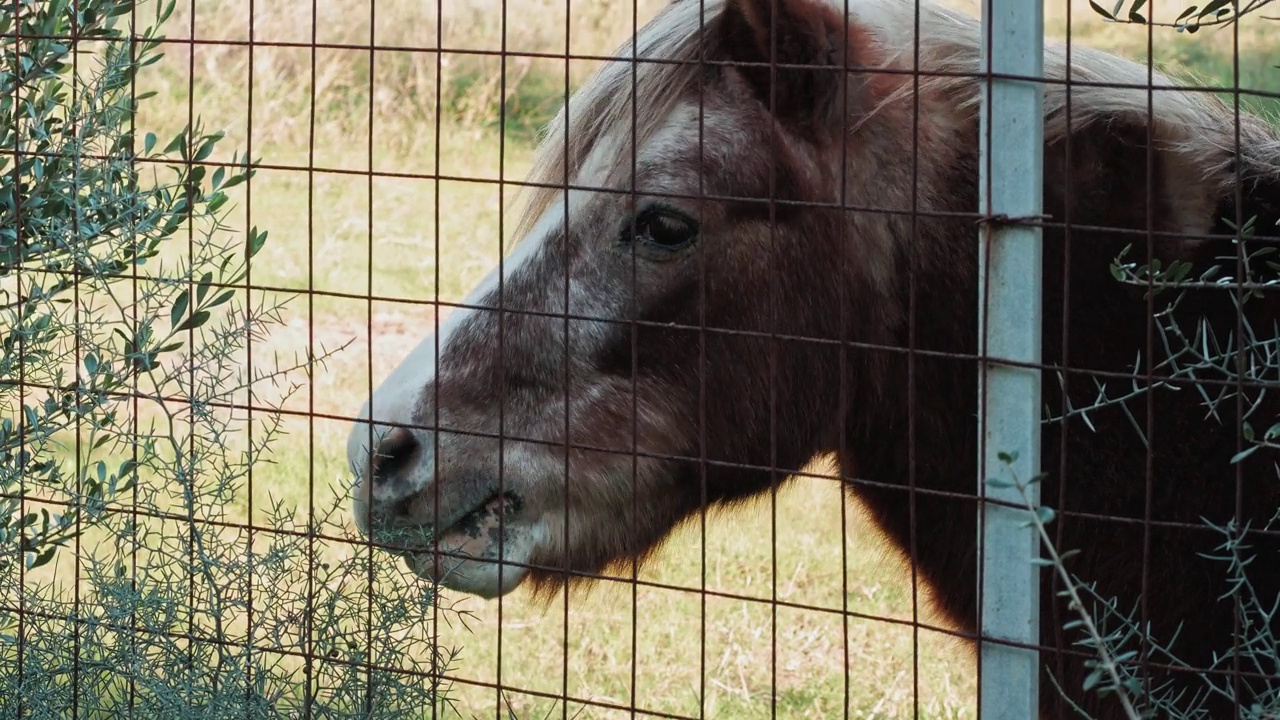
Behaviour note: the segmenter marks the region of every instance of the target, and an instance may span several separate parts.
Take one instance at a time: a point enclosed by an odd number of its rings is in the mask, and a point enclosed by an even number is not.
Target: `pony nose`
[[[419,489],[411,480],[413,466],[425,449],[411,431],[402,427],[396,427],[383,436],[370,456],[367,476],[374,505],[381,505],[399,502]]]
[[[374,436],[373,451],[368,451],[370,426],[366,424],[355,427],[348,441],[350,461],[355,474],[352,498],[355,524],[359,532],[380,542],[396,543],[400,541],[399,531],[418,524],[410,521],[425,510],[421,505],[426,500],[422,491],[430,485],[434,471],[434,437],[432,432],[396,427]]]

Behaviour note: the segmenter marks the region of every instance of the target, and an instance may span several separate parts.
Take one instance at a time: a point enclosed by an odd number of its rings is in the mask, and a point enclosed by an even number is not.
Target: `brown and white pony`
[[[547,132],[532,173],[533,193],[512,254],[374,393],[349,436],[355,515],[364,533],[410,528],[426,533],[399,546],[417,572],[455,590],[492,599],[524,583],[543,593],[649,555],[677,525],[700,511],[753,498],[820,455],[835,455],[845,484],[897,547],[910,549],[941,610],[962,629],[973,631],[977,612],[977,238],[980,24],[973,18],[925,4],[917,15],[913,0],[850,0],[848,17],[829,0],[675,0],[574,94]],[[1102,381],[1115,388],[1150,361],[1152,318],[1144,288],[1115,281],[1109,265],[1130,244],[1130,256],[1236,264],[1230,221],[1255,215],[1259,235],[1272,230],[1280,210],[1280,135],[1254,116],[1236,114],[1210,95],[1167,89],[1150,93],[1147,67],[1105,54],[1072,47],[1070,100],[1063,82],[1045,84],[1044,362],[1044,397],[1048,418],[1095,402],[1098,387],[1083,371],[1120,373]],[[1171,383],[1130,401],[1043,425],[1043,498],[1059,512],[1053,528],[1061,548],[1079,550],[1070,568],[1125,610],[1141,606],[1156,638],[1178,638],[1172,649],[1201,666],[1231,650],[1234,618],[1221,563],[1204,558],[1223,539],[1201,521],[1267,524],[1280,502],[1276,472],[1261,452],[1234,466],[1241,420],[1234,400],[1209,413],[1196,389]],[[1116,717],[1114,699],[1081,691],[1088,653],[1062,625],[1073,618],[1047,570],[1042,594],[1043,666],[1078,704],[1097,717]],[[1203,291],[1184,300],[1179,311],[1235,342],[1232,291]],[[1279,541],[1255,532],[1253,581],[1265,604],[1280,591]],[[1272,294],[1247,306],[1269,329],[1280,307]],[[1046,50],[1046,76],[1068,77],[1065,47]],[[1067,717],[1069,707],[1045,684],[1043,716]],[[1231,709],[1215,694],[1207,705],[1220,718]],[[1276,403],[1267,396],[1259,417],[1276,418]],[[1200,681],[1175,673],[1193,691]]]

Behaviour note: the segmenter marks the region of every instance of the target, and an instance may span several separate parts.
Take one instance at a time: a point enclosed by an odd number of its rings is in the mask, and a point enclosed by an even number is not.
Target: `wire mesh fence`
[[[1280,257],[1280,134],[1269,3],[865,0],[375,0],[341,4],[307,0],[3,0],[0,275],[0,717],[1095,717],[1275,717],[1280,485]]]

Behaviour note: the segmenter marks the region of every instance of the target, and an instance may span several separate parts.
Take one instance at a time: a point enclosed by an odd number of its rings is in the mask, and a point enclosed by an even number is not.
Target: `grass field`
[[[533,135],[563,100],[565,80],[579,82],[591,63],[507,57],[505,88],[500,84],[502,59],[457,53],[441,56],[412,48],[443,47],[493,51],[503,46],[502,0],[447,0],[445,18],[436,18],[435,3],[395,0],[323,3],[313,24],[311,1],[279,0],[254,6],[253,40],[295,45],[247,47],[250,0],[200,0],[193,18],[189,2],[166,28],[168,37],[234,41],[224,45],[174,45],[145,81],[160,95],[146,106],[140,124],[165,136],[196,116],[229,132],[227,142],[280,169],[262,170],[242,196],[234,227],[266,227],[272,239],[254,264],[253,283],[304,293],[310,290],[387,298],[375,301],[320,295],[296,298],[286,324],[259,352],[293,353],[307,346],[309,328],[320,345],[350,343],[288,407],[334,416],[355,412],[372,379],[376,384],[434,324],[432,300],[457,301],[497,261],[518,212],[515,190],[496,181],[520,179],[529,165]],[[688,589],[662,591],[615,583],[543,609],[520,592],[493,604],[464,598],[455,606],[474,615],[467,625],[441,626],[441,643],[460,648],[451,698],[463,717],[492,717],[498,700],[517,717],[620,717],[624,714],[541,698],[536,693],[574,697],[662,712],[738,719],[776,717],[817,718],[844,716],[875,718],[914,717],[954,718],[975,716],[973,660],[970,651],[943,633],[912,629],[913,575],[899,557],[886,552],[854,507],[844,513],[833,483],[806,479],[748,512],[708,519],[704,541],[698,525],[682,529],[641,578]],[[631,3],[574,0],[567,20],[564,1],[507,0],[506,49],[564,54],[567,27],[573,54],[599,54],[614,48],[632,29]],[[268,494],[307,510],[308,478],[337,493],[345,481],[344,422],[290,418],[272,463],[255,474],[256,506],[263,507]],[[1232,86],[1230,31],[1206,31],[1191,37],[1157,29],[1156,60]],[[1252,19],[1240,31],[1241,86],[1280,91],[1280,44],[1268,22]],[[1072,8],[1072,39],[1144,58],[1147,44],[1145,28],[1107,25],[1082,2]],[[1045,6],[1050,33],[1066,33],[1065,0]],[[440,181],[367,175],[374,173],[438,174],[470,180]],[[1171,19],[1181,2],[1154,2],[1156,19]],[[771,597],[826,609],[801,611],[771,606]],[[642,0],[635,13],[642,23],[664,0]],[[700,588],[757,600],[703,599]],[[920,589],[918,620],[933,623]],[[504,694],[472,683],[496,683],[500,676]],[[339,47],[367,45],[371,35],[381,51]],[[841,610],[898,622],[842,616]],[[505,102],[505,134],[497,120]]]

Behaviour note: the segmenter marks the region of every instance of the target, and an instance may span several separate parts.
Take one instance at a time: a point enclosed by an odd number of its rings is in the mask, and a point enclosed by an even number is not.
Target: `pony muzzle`
[[[359,452],[368,445],[369,429],[365,424],[363,441],[354,438],[352,464],[357,476],[353,488],[353,511],[358,529],[381,550],[401,557],[415,575],[451,589],[489,598],[509,592],[527,576],[526,564],[534,543],[530,525],[521,517],[526,505],[519,493],[496,489],[492,483],[468,481],[456,477],[453,481],[437,479],[432,433],[396,427],[374,435],[374,452]]]

